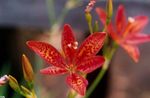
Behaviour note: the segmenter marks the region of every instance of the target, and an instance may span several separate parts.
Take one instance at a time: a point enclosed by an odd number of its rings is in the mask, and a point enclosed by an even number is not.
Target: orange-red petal
[[[136,44],[141,44],[146,42],[150,42],[150,35],[145,34],[141,33],[138,33],[134,35],[129,38],[126,39],[126,42],[129,44],[138,45]]]
[[[39,55],[48,63],[58,67],[62,67],[65,66],[64,60],[63,59],[61,55],[54,47],[49,44],[44,42],[34,41],[28,41],[27,44],[31,49]]]
[[[123,5],[119,5],[117,12],[116,18],[116,22],[117,32],[118,34],[122,33],[123,30],[126,24],[126,19],[124,6]]]
[[[96,12],[98,15],[100,20],[103,24],[104,26],[106,23],[107,16],[105,11],[101,8],[96,8]]]
[[[89,73],[100,67],[101,67],[105,60],[104,57],[100,56],[95,56],[91,57],[88,57],[82,60],[83,61],[79,63],[77,69],[77,70],[85,73]]]
[[[137,16],[133,18],[134,20],[133,24],[132,22],[131,25],[132,26],[129,31],[130,32],[129,35],[136,33],[138,33],[147,25],[148,21],[148,17],[146,16]]]
[[[113,40],[115,40],[118,44],[119,42],[121,38],[120,39],[121,36],[117,34],[117,33],[114,29],[114,27],[111,22],[109,25],[108,23],[107,30],[108,34],[110,35]]]
[[[138,62],[140,54],[138,47],[134,45],[130,45],[125,44],[121,45],[126,51],[132,59],[136,62]]]
[[[78,44],[76,40],[75,39],[73,32],[70,26],[71,25],[66,24],[64,27],[64,29],[62,35],[62,47],[67,61],[69,61],[71,63],[73,61],[74,55],[75,55]]]
[[[78,61],[86,57],[88,57],[93,56],[97,54],[101,48],[103,46],[106,35],[106,33],[104,32],[100,32],[98,33],[99,32],[91,34],[86,40],[85,38],[85,40],[81,45],[78,50],[77,52],[76,59],[77,57],[77,61]]]
[[[72,88],[78,93],[83,96],[84,96],[86,92],[86,88],[88,84],[88,81],[84,78],[81,76],[77,74],[73,74],[68,76],[67,75],[66,81],[68,85]]]
[[[52,66],[49,67],[44,69],[42,69],[39,71],[43,74],[52,75],[64,74],[68,71],[66,69],[58,67]]]

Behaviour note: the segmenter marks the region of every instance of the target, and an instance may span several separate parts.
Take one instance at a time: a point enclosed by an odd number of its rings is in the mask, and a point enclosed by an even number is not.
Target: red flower
[[[124,7],[125,6],[121,5],[118,8],[118,9],[116,17],[116,28],[114,31],[114,27],[111,22],[107,27],[108,32],[113,39],[123,48],[126,50],[126,51],[131,57],[135,62],[138,62],[139,56],[140,55],[138,46],[136,46],[142,43],[150,41],[150,35],[145,34],[141,33],[141,31],[145,26],[148,22],[148,17],[144,16],[129,17],[127,22],[126,19]],[[100,8],[97,8],[96,11],[100,18],[101,22],[105,25],[106,21],[106,14],[104,10]]]
[[[101,49],[102,45],[103,45],[106,34],[102,32],[95,33],[91,35],[83,42],[79,48],[77,46],[78,44],[74,36],[71,28],[69,25],[65,25],[64,28],[64,30],[62,34],[62,47],[64,55],[61,55],[54,47],[49,44],[44,42],[32,41],[28,41],[27,44],[29,47],[39,55],[47,62],[53,66],[51,66],[49,67],[41,70],[41,73],[45,74],[52,75],[60,74],[69,73],[69,74],[66,79],[66,81],[70,87],[74,89],[76,91],[81,95],[85,95],[87,84],[88,86],[88,81],[81,75],[89,73],[100,67],[104,62],[104,58],[101,56],[96,56],[97,52]]]

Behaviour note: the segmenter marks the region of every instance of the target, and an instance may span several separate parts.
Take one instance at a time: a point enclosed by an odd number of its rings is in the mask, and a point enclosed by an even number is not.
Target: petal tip
[[[120,4],[118,8],[120,9],[124,9],[124,5]]]
[[[69,75],[66,79],[67,84],[78,93],[82,96],[84,96],[86,92],[86,88],[88,84],[88,81],[81,76],[80,76],[76,74],[72,74],[74,75]]]
[[[22,57],[25,58],[27,56],[24,54],[22,54]]]
[[[97,32],[101,34],[98,34],[104,37],[106,37],[106,34],[108,33],[104,32]]]
[[[64,29],[72,27],[68,24],[65,24],[64,27]]]
[[[30,44],[31,41],[27,41],[26,43],[27,45]]]
[[[134,62],[137,63],[139,62],[139,58],[133,58]]]
[[[35,42],[33,41],[28,41],[25,43],[29,46],[30,46]]]
[[[40,71],[41,74],[48,74],[48,70],[42,69]]]

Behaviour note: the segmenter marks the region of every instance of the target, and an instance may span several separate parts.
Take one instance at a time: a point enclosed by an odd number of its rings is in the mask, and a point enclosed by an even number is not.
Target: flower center
[[[75,73],[76,69],[76,67],[72,64],[71,64],[67,66],[67,70],[71,73]]]

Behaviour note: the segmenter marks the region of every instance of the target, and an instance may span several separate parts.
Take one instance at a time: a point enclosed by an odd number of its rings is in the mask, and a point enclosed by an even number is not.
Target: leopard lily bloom
[[[142,33],[141,32],[148,22],[148,17],[144,16],[129,17],[128,20],[129,21],[126,21],[125,10],[123,5],[120,5],[118,8],[116,18],[116,26],[113,26],[111,22],[107,27],[107,31],[112,38],[113,39],[124,49],[135,62],[138,62],[140,54],[139,50],[138,45],[143,43],[148,42],[150,41],[150,35],[149,35]],[[106,25],[105,21],[107,16],[104,10],[100,8],[97,8],[96,11],[99,16],[100,19],[103,24]],[[113,28],[116,27],[115,29]]]
[[[100,67],[104,62],[105,61],[103,57],[101,56],[96,56],[97,52],[101,49],[102,45],[103,45],[106,34],[104,32],[100,32],[94,33],[87,38],[81,45],[78,49],[78,43],[75,38],[73,32],[71,28],[68,24],[66,24],[62,33],[62,39],[61,43],[63,52],[63,55],[60,54],[54,47],[49,44],[44,42],[34,41],[28,41],[27,44],[30,48],[44,59],[48,64],[53,65],[41,70],[40,72],[44,74],[51,75],[63,74],[67,73],[70,74],[66,77],[66,81],[69,86],[81,95],[84,96],[86,91],[86,88],[88,84],[88,82],[83,76],[83,74],[86,74],[91,72]]]

